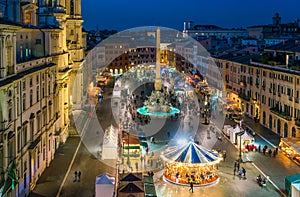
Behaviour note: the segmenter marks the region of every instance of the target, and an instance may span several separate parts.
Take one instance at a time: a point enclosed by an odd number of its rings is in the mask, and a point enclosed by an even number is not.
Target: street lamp
[[[242,148],[241,144],[242,144],[241,140],[241,136],[243,135],[239,135],[240,140],[239,145],[239,158],[238,162],[241,163],[242,161],[241,146]]]

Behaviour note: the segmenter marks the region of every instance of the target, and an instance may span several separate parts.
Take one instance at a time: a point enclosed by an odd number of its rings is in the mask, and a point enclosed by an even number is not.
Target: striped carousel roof
[[[169,161],[186,163],[199,164],[204,164],[213,162],[217,162],[221,160],[217,152],[210,150],[209,150],[204,147],[197,144],[192,141],[188,143],[183,145],[173,147],[166,150],[162,155],[162,159]]]

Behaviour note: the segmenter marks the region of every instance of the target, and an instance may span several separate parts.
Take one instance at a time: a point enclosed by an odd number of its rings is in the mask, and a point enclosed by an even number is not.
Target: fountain
[[[180,111],[179,109],[172,107],[171,103],[169,101],[169,96],[167,92],[163,91],[161,91],[162,89],[161,71],[160,62],[160,28],[157,28],[156,37],[156,74],[155,81],[154,85],[155,89],[151,94],[149,98],[144,102],[144,106],[140,108],[137,109],[137,112],[144,115],[155,116],[171,116],[179,113]]]
[[[175,114],[180,112],[180,110],[171,106],[171,104],[168,100],[168,95],[160,91],[153,91],[150,97],[144,102],[144,106],[140,108],[137,109],[137,112],[141,113],[140,114],[152,116],[170,116],[175,115]]]

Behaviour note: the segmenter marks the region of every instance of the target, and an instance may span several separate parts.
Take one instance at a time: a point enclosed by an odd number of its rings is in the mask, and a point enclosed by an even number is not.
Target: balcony
[[[293,97],[291,96],[289,96],[289,101],[293,101]]]
[[[292,117],[288,115],[283,112],[281,112],[276,108],[271,108],[270,111],[274,114],[288,121],[291,121],[292,119]]]
[[[246,101],[250,101],[250,96],[248,96],[245,94],[240,92],[239,94],[239,98],[240,98]]]

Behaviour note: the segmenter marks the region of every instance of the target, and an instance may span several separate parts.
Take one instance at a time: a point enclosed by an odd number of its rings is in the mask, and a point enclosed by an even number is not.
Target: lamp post
[[[241,136],[243,135],[239,135],[240,140],[239,145],[239,158],[238,162],[241,163],[242,161],[241,146],[242,148],[241,144],[242,144],[241,140]]]

